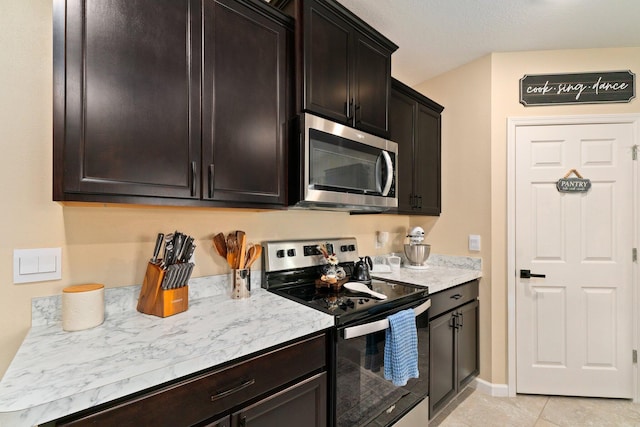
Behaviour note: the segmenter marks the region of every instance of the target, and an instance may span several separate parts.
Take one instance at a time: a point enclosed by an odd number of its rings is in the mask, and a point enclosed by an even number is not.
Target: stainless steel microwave
[[[308,113],[300,115],[298,130],[300,140],[297,148],[290,160],[293,167],[290,172],[294,182],[290,186],[291,203],[294,207],[338,210],[381,212],[398,206],[396,180],[398,147],[396,143],[377,136],[360,131]]]

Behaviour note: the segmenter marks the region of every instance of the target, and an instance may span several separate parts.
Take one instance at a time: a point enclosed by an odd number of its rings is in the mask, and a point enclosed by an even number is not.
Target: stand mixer
[[[419,227],[415,227],[409,230],[408,236],[410,243],[408,244],[404,244],[404,252],[409,262],[405,267],[412,269],[428,269],[426,262],[430,254],[430,245],[421,243],[424,241],[425,232],[423,228]]]

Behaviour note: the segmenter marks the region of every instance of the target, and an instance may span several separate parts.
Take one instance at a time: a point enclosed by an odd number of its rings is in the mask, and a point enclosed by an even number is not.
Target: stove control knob
[[[348,248],[349,251],[352,252],[356,250],[355,245],[349,245]]]
[[[347,252],[348,250],[348,246],[346,245],[341,245],[340,247],[340,251],[343,252]]]
[[[287,256],[292,257],[293,257],[297,254],[296,253],[295,249],[288,249],[287,252]]]
[[[285,254],[285,251],[281,249],[282,250],[277,250],[276,255],[277,258],[284,258]]]

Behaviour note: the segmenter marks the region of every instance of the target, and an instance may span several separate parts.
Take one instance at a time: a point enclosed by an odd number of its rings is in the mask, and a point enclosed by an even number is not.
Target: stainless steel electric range
[[[428,309],[431,303],[427,288],[383,280],[372,280],[368,287],[374,291],[386,295],[385,299],[376,298],[364,293],[350,291],[344,288],[319,287],[316,282],[327,270],[327,260],[319,248],[320,245],[338,258],[339,264],[348,276],[353,272],[354,263],[359,259],[356,238],[331,238],[327,239],[272,241],[263,243],[264,262],[262,286],[272,292],[334,316],[335,322],[329,366],[329,426],[343,427],[370,426],[387,426],[395,423],[416,406],[428,404],[429,347]],[[410,379],[405,386],[397,386],[384,378],[384,347],[389,324],[387,317],[402,310],[410,309],[415,310],[418,339],[418,356],[419,378]],[[425,426],[428,420],[426,415],[424,421]]]

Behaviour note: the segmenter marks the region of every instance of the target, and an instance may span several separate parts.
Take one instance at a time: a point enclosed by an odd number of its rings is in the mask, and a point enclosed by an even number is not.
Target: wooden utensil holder
[[[137,307],[138,312],[162,317],[166,317],[188,310],[188,285],[173,289],[162,289],[162,284],[166,271],[155,264],[149,262],[141,289]]]

